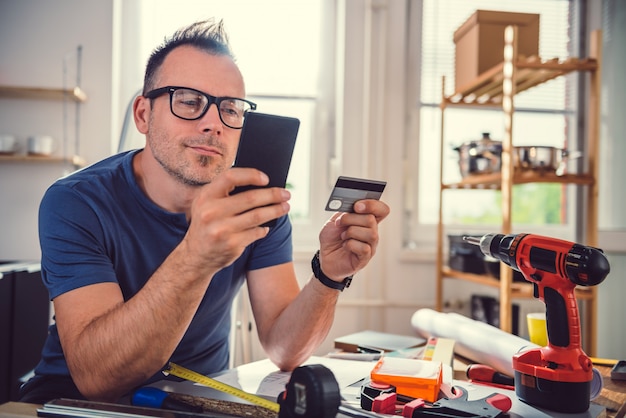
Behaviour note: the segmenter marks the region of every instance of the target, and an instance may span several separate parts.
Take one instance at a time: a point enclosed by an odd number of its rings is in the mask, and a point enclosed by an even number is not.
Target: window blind
[[[441,76],[446,74],[446,93],[451,94],[454,89],[454,74],[455,46],[452,33],[459,27],[477,10],[490,10],[540,14],[540,36],[539,53],[542,60],[555,58],[564,59],[571,55],[571,0],[443,0],[424,0],[423,4],[421,73],[422,77],[421,94],[421,105],[438,105],[441,97]],[[559,78],[538,89],[531,89],[516,96],[516,106],[522,108],[565,110],[566,78]]]

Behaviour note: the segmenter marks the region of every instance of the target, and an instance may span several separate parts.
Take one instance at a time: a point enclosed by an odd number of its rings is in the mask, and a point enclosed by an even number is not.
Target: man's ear
[[[147,134],[148,130],[148,123],[151,110],[151,104],[150,100],[140,95],[135,98],[133,105],[133,115],[136,126],[139,132],[143,134]]]

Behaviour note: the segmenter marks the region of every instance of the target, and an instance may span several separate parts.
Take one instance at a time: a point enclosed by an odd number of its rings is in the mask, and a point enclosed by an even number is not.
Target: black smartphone
[[[300,123],[299,119],[291,117],[254,112],[250,112],[246,115],[235,160],[233,167],[249,167],[256,168],[268,175],[270,182],[265,187],[278,187],[285,188],[290,165],[292,158]],[[237,193],[256,188],[260,186],[239,186],[231,194]],[[266,226],[274,226],[275,220],[263,225]]]

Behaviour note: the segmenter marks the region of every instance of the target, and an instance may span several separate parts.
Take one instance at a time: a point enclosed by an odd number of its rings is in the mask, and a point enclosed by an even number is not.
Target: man
[[[54,304],[55,318],[34,378],[22,387],[22,401],[41,403],[59,396],[114,401],[143,384],[164,378],[160,371],[169,360],[207,375],[227,368],[231,304],[245,278],[260,340],[269,358],[283,370],[292,370],[306,360],[328,334],[340,290],[349,277],[364,267],[375,253],[378,242],[378,223],[390,213],[386,204],[371,199],[355,203],[355,214],[334,214],[319,233],[320,247],[316,276],[299,290],[292,263],[291,228],[288,218],[290,192],[279,188],[265,188],[229,195],[236,186],[267,184],[268,178],[257,169],[232,167],[245,114],[254,104],[245,100],[244,81],[235,63],[221,23],[201,22],[179,31],[151,54],[146,70],[143,94],[133,102],[136,128],[147,137],[144,149],[116,155],[58,181],[46,193],[40,207],[40,239],[42,251],[42,275]],[[274,218],[280,218],[275,228],[258,226]]]

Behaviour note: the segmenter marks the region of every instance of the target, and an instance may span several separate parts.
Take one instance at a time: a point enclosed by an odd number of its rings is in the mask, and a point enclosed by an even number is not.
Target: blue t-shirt
[[[39,209],[39,231],[42,254],[42,277],[52,299],[71,290],[96,283],[109,282],[118,283],[126,301],[137,293],[170,253],[182,240],[188,228],[185,214],[167,212],[153,203],[138,186],[132,170],[132,160],[137,151],[131,151],[113,156],[59,180],[46,191]],[[267,237],[251,244],[235,262],[215,275],[186,333],[171,357],[170,361],[204,374],[214,373],[228,368],[230,319],[231,304],[243,283],[247,271],[292,261],[291,223],[285,215],[270,232]],[[53,323],[43,349],[42,359],[35,370],[36,375],[69,375],[56,327]],[[148,381],[164,377],[159,373]]]

